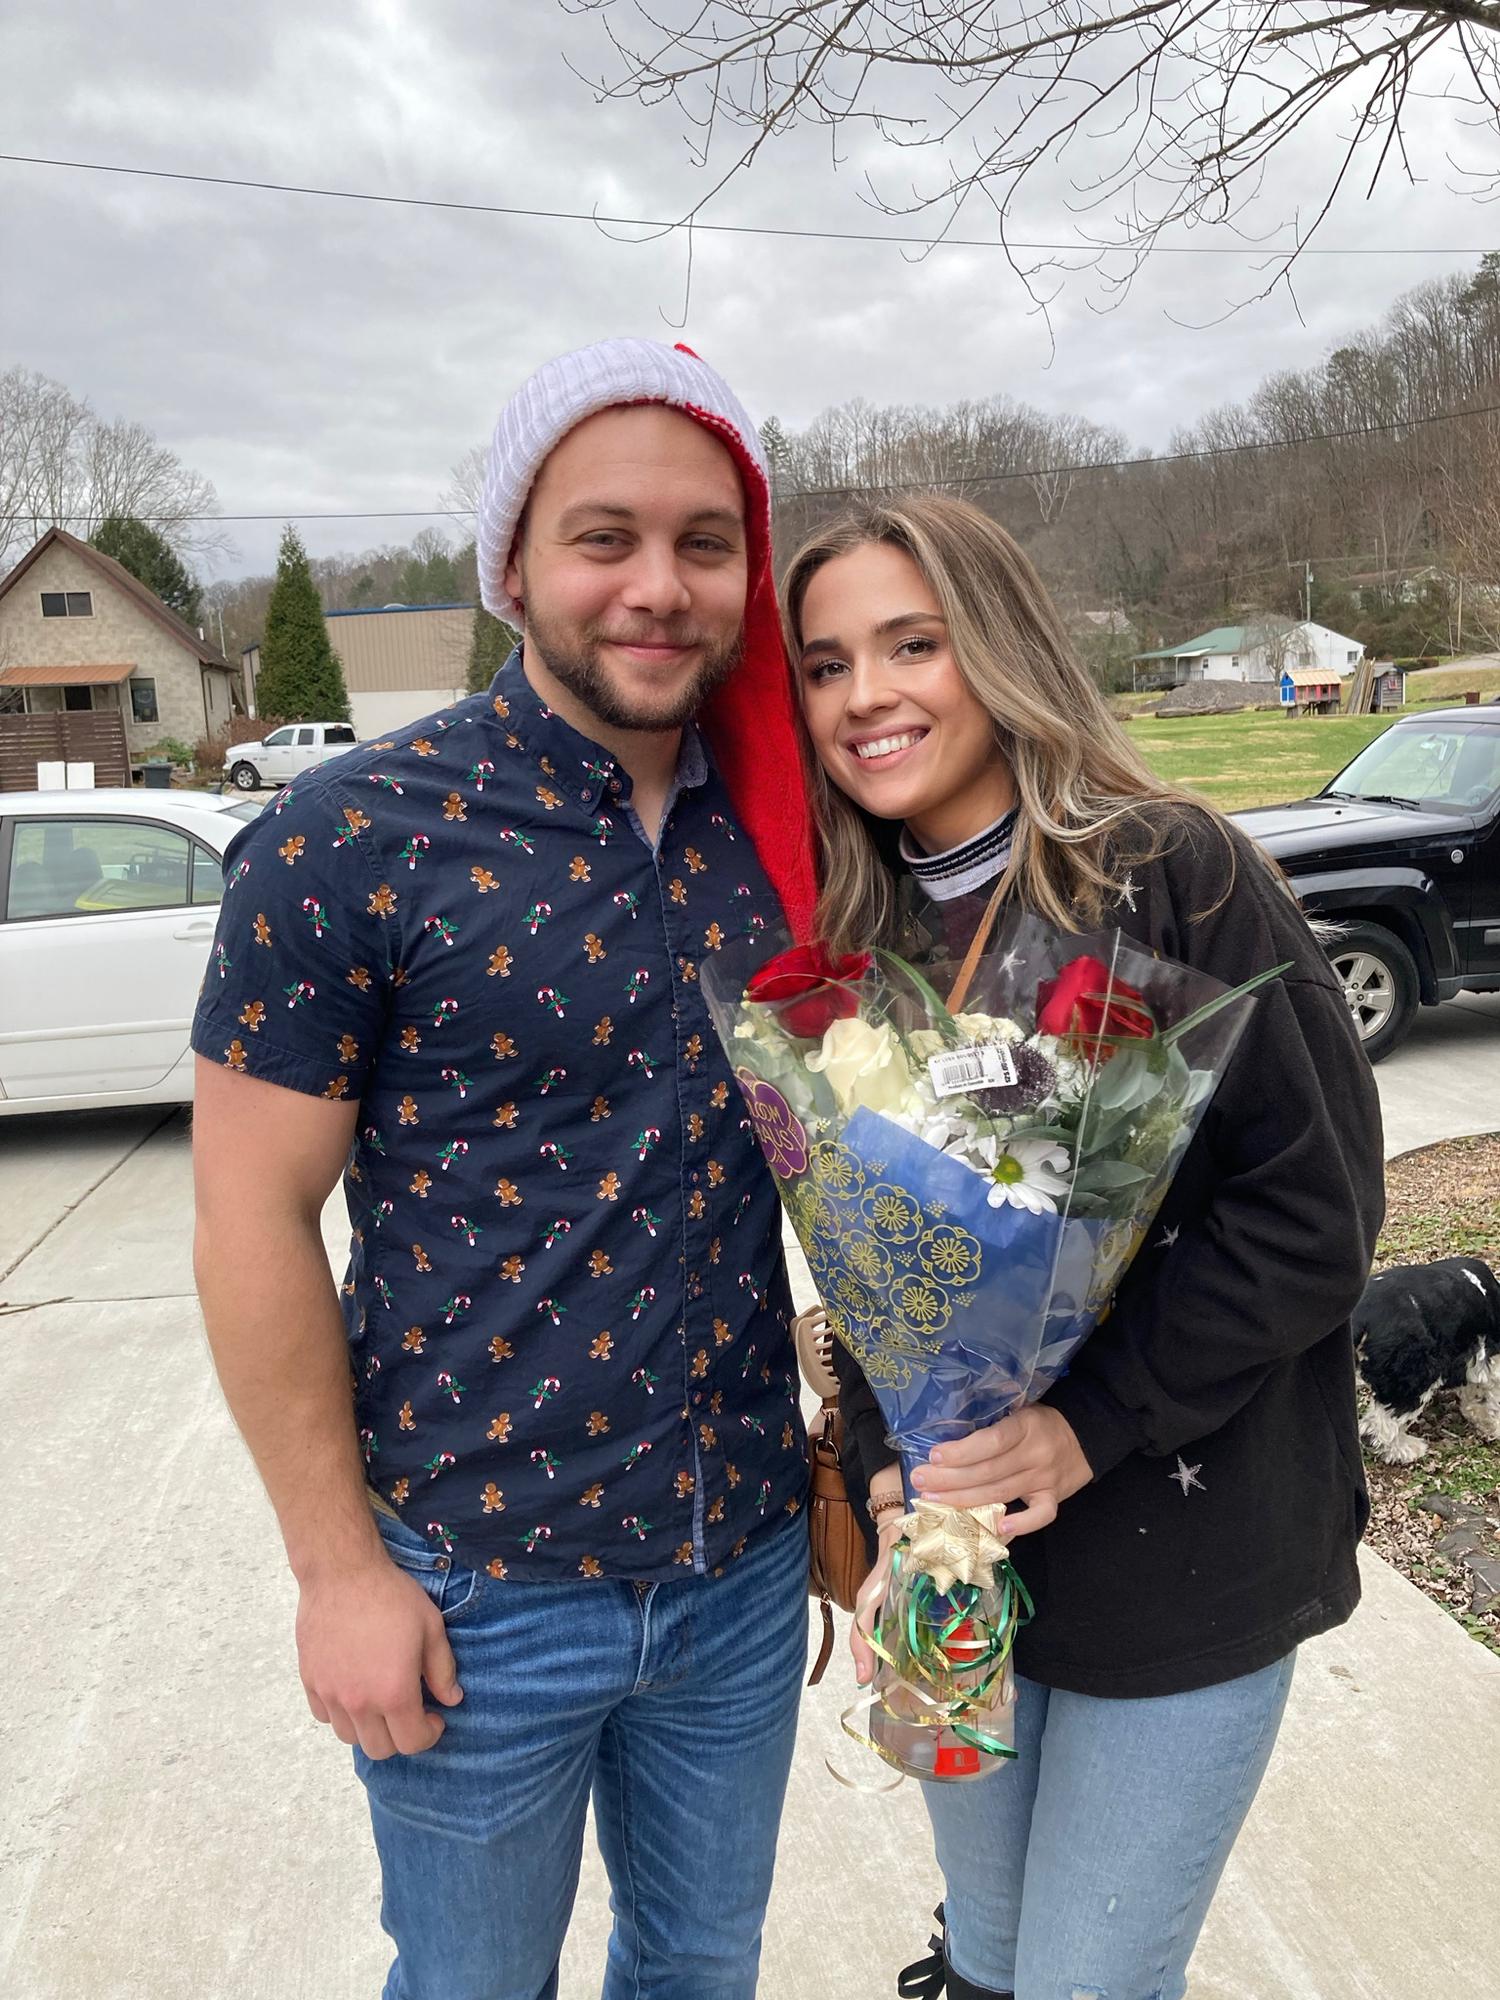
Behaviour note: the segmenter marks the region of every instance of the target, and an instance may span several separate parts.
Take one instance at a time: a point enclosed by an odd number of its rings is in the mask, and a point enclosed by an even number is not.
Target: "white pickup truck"
[[[289,724],[273,731],[265,739],[232,745],[226,753],[223,770],[225,782],[243,791],[282,787],[302,773],[356,745],[357,737],[352,724],[331,722]]]

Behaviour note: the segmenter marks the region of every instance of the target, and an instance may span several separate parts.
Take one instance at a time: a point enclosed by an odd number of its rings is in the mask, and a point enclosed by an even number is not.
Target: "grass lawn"
[[[1151,717],[1130,721],[1124,726],[1159,775],[1195,791],[1225,811],[1290,801],[1315,793],[1391,722],[1387,716],[1289,718],[1278,712],[1244,711],[1235,714],[1164,720]]]
[[[1500,663],[1481,665],[1464,665],[1429,669],[1408,675],[1406,689],[1408,704],[1449,703],[1456,705],[1461,702],[1466,691],[1477,690],[1486,697],[1500,692]]]

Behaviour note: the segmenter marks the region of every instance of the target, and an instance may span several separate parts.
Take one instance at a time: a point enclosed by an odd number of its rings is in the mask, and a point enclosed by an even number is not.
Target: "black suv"
[[[1448,708],[1402,718],[1372,742],[1316,796],[1294,804],[1248,810],[1234,816],[1282,864],[1308,916],[1339,925],[1327,946],[1372,1063],[1389,1053],[1409,1030],[1419,1004],[1434,1005],[1463,991],[1500,991],[1500,706]]]

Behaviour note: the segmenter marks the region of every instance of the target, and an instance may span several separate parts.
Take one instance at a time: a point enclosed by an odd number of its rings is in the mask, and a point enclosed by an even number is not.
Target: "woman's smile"
[[[902,760],[925,740],[929,733],[927,726],[919,726],[899,731],[887,731],[878,736],[863,736],[850,739],[846,746],[864,769],[889,769]]]

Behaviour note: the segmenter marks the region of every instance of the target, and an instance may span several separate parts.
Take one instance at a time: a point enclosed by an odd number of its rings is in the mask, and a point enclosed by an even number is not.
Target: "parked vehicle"
[[[1296,803],[1244,811],[1235,816],[1283,865],[1307,914],[1339,926],[1328,947],[1368,1056],[1377,1062],[1399,1044],[1422,1005],[1434,1005],[1463,991],[1500,992],[1500,711],[1465,706],[1403,717],[1375,739],[1316,796]]]
[[[261,740],[232,745],[226,753],[223,766],[225,781],[242,791],[281,787],[305,771],[354,746],[358,740],[353,726],[346,723],[299,723],[278,728]]]
[[[207,965],[222,891],[222,853],[240,826],[262,808],[233,795],[102,790],[0,794],[0,1115],[191,1100],[193,1068],[188,1042],[191,1018]]]

